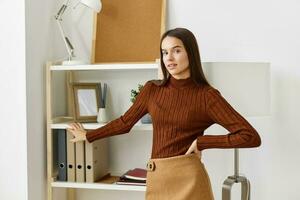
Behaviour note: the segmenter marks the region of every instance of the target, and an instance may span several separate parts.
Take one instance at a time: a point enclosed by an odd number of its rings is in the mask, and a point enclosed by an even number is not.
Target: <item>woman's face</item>
[[[163,61],[166,68],[171,75],[176,79],[184,79],[190,77],[190,73],[188,56],[184,46],[181,40],[175,37],[172,37],[168,36],[163,39],[161,47],[162,49]]]

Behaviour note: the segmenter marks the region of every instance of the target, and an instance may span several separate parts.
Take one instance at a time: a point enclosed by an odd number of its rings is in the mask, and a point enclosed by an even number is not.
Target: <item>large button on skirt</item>
[[[159,159],[152,159],[148,162],[147,166],[148,172],[147,171],[146,194],[146,200],[214,200],[213,195],[209,178],[205,168],[198,156],[194,154],[190,154],[188,155],[184,155],[167,158]]]

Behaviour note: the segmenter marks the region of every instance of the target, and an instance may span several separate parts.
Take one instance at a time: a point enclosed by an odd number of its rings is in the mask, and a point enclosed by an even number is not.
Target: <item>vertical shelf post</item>
[[[46,114],[47,126],[47,152],[47,200],[52,200],[53,192],[53,190],[51,186],[51,182],[53,181],[53,175],[52,177],[53,169],[53,159],[52,150],[53,146],[52,135],[52,131],[50,125],[51,125],[52,111],[51,105],[52,107],[51,92],[52,87],[51,85],[52,73],[50,69],[52,63],[51,62],[47,62],[46,67],[46,110],[47,116]]]

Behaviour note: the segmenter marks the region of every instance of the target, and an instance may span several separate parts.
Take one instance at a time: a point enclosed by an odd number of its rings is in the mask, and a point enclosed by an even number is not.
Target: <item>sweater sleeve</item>
[[[230,132],[226,135],[205,135],[197,137],[197,146],[199,150],[207,149],[212,148],[244,148],[255,147],[260,146],[261,142],[260,137],[255,129],[236,111],[234,109],[221,95],[218,90],[211,88],[206,91],[205,97],[206,109],[207,114],[212,122],[213,123],[217,123],[225,128]]]
[[[94,130],[88,131],[86,136],[88,141],[91,142],[95,141],[95,140],[107,137],[121,134],[128,133],[137,121],[144,115],[148,112],[148,103],[150,95],[151,87],[152,84],[149,80],[142,89],[140,93],[138,94],[136,99],[132,106],[125,112],[125,114],[103,126],[99,128]]]

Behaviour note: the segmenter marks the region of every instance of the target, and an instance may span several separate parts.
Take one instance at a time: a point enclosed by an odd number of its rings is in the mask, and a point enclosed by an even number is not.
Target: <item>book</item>
[[[144,181],[146,180],[147,170],[145,169],[139,168],[135,168],[135,169],[127,171],[123,176],[128,179],[136,180],[140,180]]]
[[[132,170],[129,170],[120,177],[116,184],[126,185],[130,185],[145,186],[146,184],[146,177],[147,171],[146,169],[136,168]]]
[[[123,185],[130,185],[141,186],[145,186],[146,184],[146,180],[138,180],[128,179],[123,176],[121,176],[117,182],[115,182],[116,184]]]

